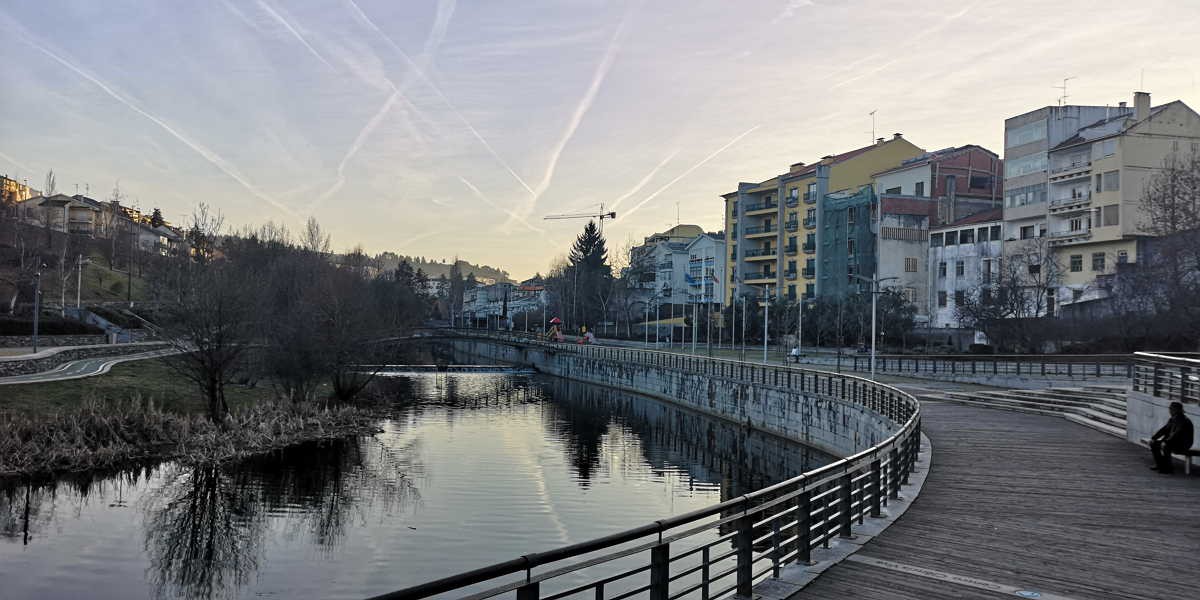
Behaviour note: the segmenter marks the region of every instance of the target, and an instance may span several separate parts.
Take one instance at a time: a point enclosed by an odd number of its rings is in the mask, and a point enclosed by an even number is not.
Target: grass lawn
[[[206,403],[197,387],[161,361],[151,359],[118,364],[107,374],[75,380],[0,386],[0,412],[25,415],[48,414],[57,410],[72,408],[91,398],[106,400],[124,400],[139,396],[144,399],[152,399],[165,410],[179,413],[202,412],[206,410]],[[232,384],[226,388],[227,399],[231,408],[274,399],[276,392],[268,382],[262,382],[254,388]]]

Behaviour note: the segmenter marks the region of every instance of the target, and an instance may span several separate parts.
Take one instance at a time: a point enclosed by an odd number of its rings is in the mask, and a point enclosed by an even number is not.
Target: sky
[[[55,170],[59,191],[108,198],[116,185],[140,209],[160,208],[168,221],[183,222],[197,203],[207,203],[237,227],[271,221],[296,230],[312,215],[333,235],[334,246],[489,263],[522,278],[543,271],[565,252],[585,221],[543,219],[545,215],[616,210],[619,218],[604,225],[613,250],[678,222],[722,229],[722,193],[785,171],[789,164],[861,147],[875,137],[899,133],[928,151],[974,142],[1001,154],[1004,118],[1058,102],[1065,77],[1069,103],[1105,105],[1131,100],[1135,89],[1150,91],[1155,104],[1178,99],[1200,109],[1200,48],[1193,33],[1200,27],[1200,2],[1179,0],[1045,2],[1010,0],[896,2],[892,0],[627,0],[479,0],[158,0],[0,1],[5,90],[0,96],[0,172],[40,188],[48,170]]]

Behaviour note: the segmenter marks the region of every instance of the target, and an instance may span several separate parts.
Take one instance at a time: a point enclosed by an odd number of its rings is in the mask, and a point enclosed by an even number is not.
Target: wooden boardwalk
[[[1058,418],[924,401],[924,428],[933,445],[932,467],[922,492],[902,518],[848,559],[833,567],[792,598],[933,599],[1038,597],[1047,600],[1200,598],[1200,474],[1165,476],[1149,470],[1150,453],[1122,440]]]

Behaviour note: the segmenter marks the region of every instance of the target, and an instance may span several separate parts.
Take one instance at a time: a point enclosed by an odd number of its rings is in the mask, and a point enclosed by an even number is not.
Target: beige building
[[[1119,263],[1136,262],[1137,238],[1148,234],[1141,204],[1142,196],[1148,182],[1172,154],[1184,155],[1200,151],[1200,115],[1179,100],[1152,108],[1149,93],[1135,93],[1132,113],[1122,113],[1083,126],[1071,137],[1051,148],[1048,154],[1048,184],[1046,210],[1046,230],[1062,280],[1057,293],[1058,306],[1099,298],[1105,293],[1094,284],[1098,276],[1113,272]]]

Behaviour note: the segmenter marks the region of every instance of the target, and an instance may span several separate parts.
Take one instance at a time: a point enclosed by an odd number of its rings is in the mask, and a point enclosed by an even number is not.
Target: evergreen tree
[[[154,208],[150,220],[150,225],[153,227],[158,227],[164,225],[165,221],[159,208]]]

